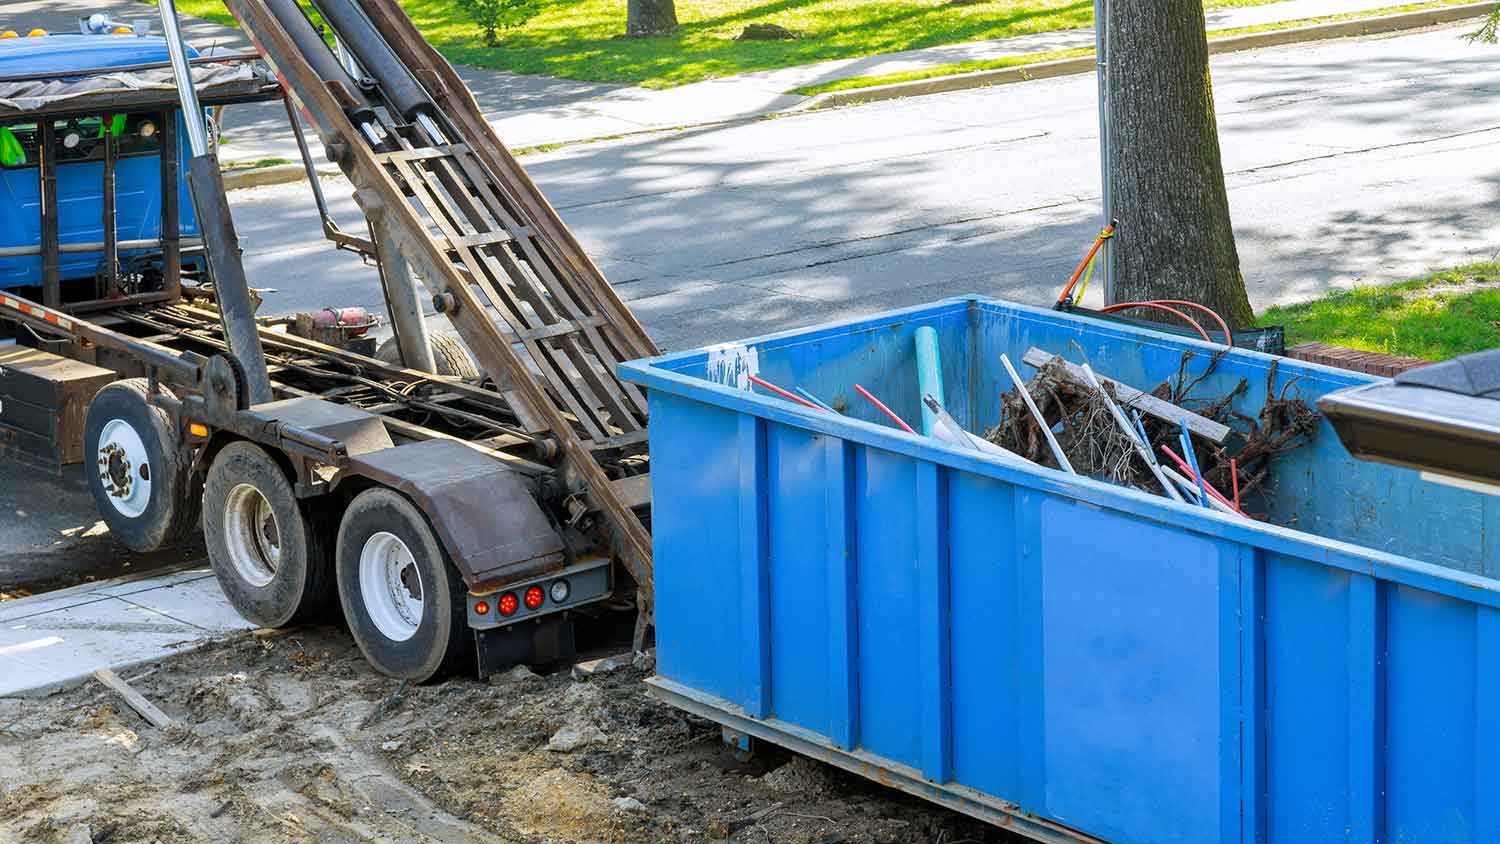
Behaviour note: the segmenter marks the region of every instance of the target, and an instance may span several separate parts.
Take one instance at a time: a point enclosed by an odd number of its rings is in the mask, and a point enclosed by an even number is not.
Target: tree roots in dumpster
[[[646,661],[577,679],[567,670],[542,677],[520,668],[486,683],[462,678],[394,693],[399,683],[372,673],[342,629],[324,627],[237,636],[198,652],[118,673],[177,723],[162,731],[149,725],[112,692],[93,682],[42,700],[0,699],[0,841],[24,844],[234,842],[273,844],[328,842],[584,844],[716,841],[805,844],[992,844],[1020,842],[1013,835],[807,759],[772,753],[741,764],[721,750],[719,728],[645,696]]]
[[[1237,485],[1247,514],[1264,519],[1264,500],[1271,490],[1275,457],[1307,444],[1318,430],[1319,414],[1296,394],[1296,378],[1277,388],[1277,361],[1272,362],[1264,384],[1265,400],[1258,414],[1251,416],[1234,410],[1234,401],[1246,395],[1251,387],[1245,378],[1224,395],[1202,396],[1203,385],[1227,351],[1213,355],[1201,373],[1189,375],[1189,366],[1199,353],[1184,351],[1176,376],[1148,391],[1153,396],[1232,428],[1222,446],[1194,436],[1194,454],[1205,481],[1229,497]],[[1161,495],[1162,489],[1124,431],[1116,423],[1102,395],[1069,374],[1060,356],[1038,368],[1027,389],[1050,426],[1062,426],[1057,438],[1072,467],[1081,475]],[[1042,465],[1058,468],[1040,429],[1015,387],[1003,396],[1001,421],[984,435],[986,439]],[[1181,455],[1178,425],[1145,415],[1141,419],[1155,456],[1165,465],[1172,465],[1161,449],[1162,444]],[[1131,404],[1105,383],[1115,404],[1129,416]]]

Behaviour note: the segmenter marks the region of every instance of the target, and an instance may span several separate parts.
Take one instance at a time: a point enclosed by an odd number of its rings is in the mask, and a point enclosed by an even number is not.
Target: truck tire
[[[313,620],[331,603],[333,588],[332,566],[327,549],[331,525],[319,514],[317,503],[298,501],[283,470],[266,450],[251,442],[233,442],[218,452],[206,476],[204,499],[204,532],[210,561],[226,597],[242,617],[263,627],[275,628]]]
[[[480,376],[477,364],[461,341],[449,332],[433,332],[429,337],[438,376],[454,377],[464,380],[477,380]],[[402,365],[401,355],[396,339],[392,337],[381,344],[376,353],[376,358],[386,363]]]
[[[465,602],[466,587],[424,515],[402,495],[383,487],[361,492],[346,509],[338,533],[336,563],[339,596],[350,632],[372,667],[388,676],[419,683],[441,678],[459,667],[466,656],[472,659],[473,638],[468,629]]]
[[[176,432],[164,411],[147,403],[148,381],[138,377],[109,383],[96,394],[85,415],[84,452],[89,489],[101,516],[115,538],[132,551],[146,553],[179,544],[196,526],[201,503],[201,491],[195,480],[190,461],[179,459]]]

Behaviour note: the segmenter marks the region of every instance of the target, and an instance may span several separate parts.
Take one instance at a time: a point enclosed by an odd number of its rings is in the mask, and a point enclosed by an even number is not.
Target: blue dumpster
[[[1420,480],[1412,471],[1350,460],[1326,422],[1311,444],[1281,457],[1266,505],[1278,526],[1242,520],[1045,468],[1015,467],[892,428],[852,391],[858,381],[909,421],[920,419],[913,333],[923,325],[937,330],[949,411],[974,432],[995,424],[1008,382],[998,355],[1018,361],[1032,345],[1077,359],[1068,342],[1081,344],[1097,371],[1146,390],[1176,374],[1185,351],[1189,378],[1206,368],[1215,346],[983,298],[963,299],[626,364],[625,377],[650,389],[658,662],[653,693],[742,734],[775,743],[1043,840],[1142,842],[1500,842],[1500,581],[1500,499]],[[1194,393],[1214,397],[1249,379],[1237,411],[1258,411],[1273,357],[1234,350]],[[1306,399],[1368,380],[1366,376],[1280,359],[1273,386]],[[809,392],[849,414],[839,417],[745,390],[749,374]]]

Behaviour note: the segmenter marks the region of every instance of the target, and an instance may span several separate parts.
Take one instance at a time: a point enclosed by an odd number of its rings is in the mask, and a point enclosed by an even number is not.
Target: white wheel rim
[[[425,592],[420,573],[413,555],[401,538],[382,530],[369,537],[360,551],[359,566],[360,590],[367,616],[383,636],[392,641],[406,641],[415,635],[422,621]]]
[[[225,544],[234,570],[241,579],[255,587],[264,587],[272,582],[280,565],[282,552],[281,532],[273,510],[264,495],[254,485],[243,483],[232,488],[227,498],[223,516]]]
[[[150,466],[147,450],[140,435],[132,425],[122,419],[112,419],[101,428],[97,449],[97,467],[107,498],[115,510],[128,518],[139,518],[149,505],[155,467]]]

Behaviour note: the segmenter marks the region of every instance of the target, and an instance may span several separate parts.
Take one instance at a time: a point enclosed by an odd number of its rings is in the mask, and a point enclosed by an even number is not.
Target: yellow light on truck
[[[27,34],[27,37],[44,37],[48,35],[48,31],[38,28],[30,30]]]
[[[20,36],[16,31],[12,30],[6,30],[0,33],[0,39],[9,38],[16,38]]]
[[[134,33],[130,27],[122,25],[116,27],[112,30],[112,34],[119,35],[133,35]]]
[[[197,437],[206,437],[210,434],[207,426],[201,423],[195,422],[189,423],[189,431],[192,436]]]

